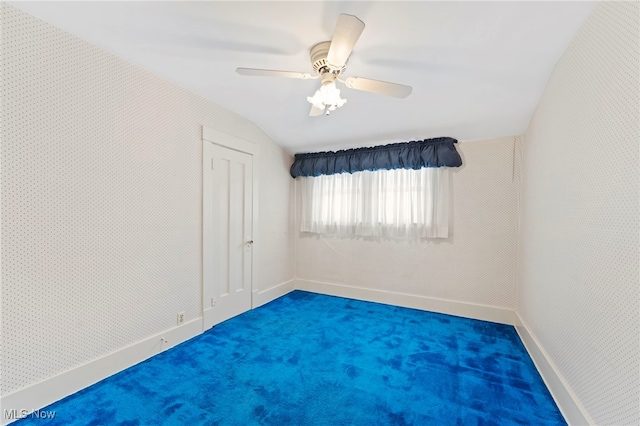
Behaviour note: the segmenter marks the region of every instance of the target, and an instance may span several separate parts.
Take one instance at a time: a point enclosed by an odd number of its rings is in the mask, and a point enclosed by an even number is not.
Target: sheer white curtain
[[[299,177],[301,184],[301,231],[306,232],[326,234],[421,238],[448,238],[449,196],[449,169],[445,167],[414,170],[401,169],[391,170],[368,171],[309,177]]]

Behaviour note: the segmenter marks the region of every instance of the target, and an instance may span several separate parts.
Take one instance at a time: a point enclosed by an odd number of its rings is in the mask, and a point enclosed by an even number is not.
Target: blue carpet
[[[295,291],[264,306],[234,318],[188,341],[45,408],[57,412],[54,421],[27,418],[16,424],[105,425],[253,425],[547,425],[566,424],[512,326],[498,324],[392,306]]]

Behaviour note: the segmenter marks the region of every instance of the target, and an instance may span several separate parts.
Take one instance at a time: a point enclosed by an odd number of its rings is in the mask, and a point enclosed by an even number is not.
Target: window
[[[301,232],[346,235],[421,238],[448,238],[449,196],[449,170],[446,166],[437,168],[404,169],[365,171],[308,177],[299,177],[301,184]]]

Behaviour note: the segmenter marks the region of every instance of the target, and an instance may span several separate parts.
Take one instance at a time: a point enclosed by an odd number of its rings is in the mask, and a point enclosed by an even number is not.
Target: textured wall
[[[514,309],[516,304],[516,277],[518,182],[519,138],[507,137],[495,139],[458,143],[458,149],[463,157],[464,167],[452,170],[452,217],[450,223],[450,238],[443,240],[404,241],[383,240],[373,241],[361,238],[321,237],[299,235],[297,241],[297,278],[345,285]]]
[[[599,2],[557,65],[525,136],[524,148],[522,228],[518,312],[597,425],[640,423],[639,316],[639,175],[638,170],[639,148],[638,2]]]
[[[2,391],[4,395],[122,348],[176,325],[176,313],[185,310],[187,321],[201,315],[201,124],[259,143],[260,206],[259,235],[264,250],[255,252],[254,288],[264,289],[293,278],[293,236],[289,211],[293,185],[287,172],[292,158],[249,121],[148,72],[0,2],[2,47],[1,63],[2,213]]]

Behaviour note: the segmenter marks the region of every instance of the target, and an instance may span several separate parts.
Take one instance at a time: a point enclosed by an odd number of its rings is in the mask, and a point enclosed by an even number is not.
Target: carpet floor
[[[15,424],[108,425],[420,425],[554,425],[566,423],[512,326],[380,304],[328,296],[300,291],[295,291],[268,304],[227,321],[196,337],[45,408],[57,412],[54,420],[24,419]]]

